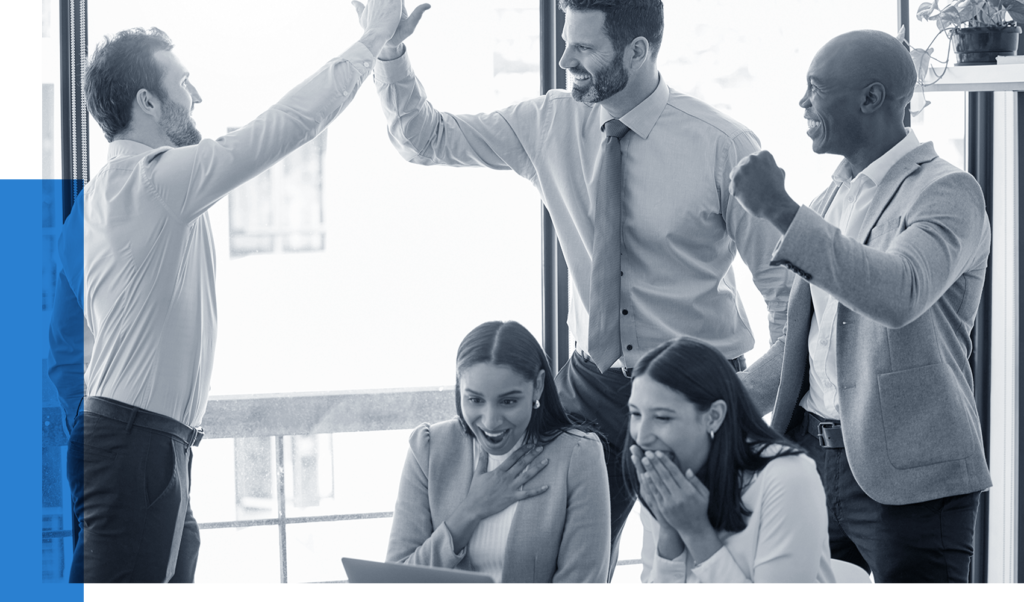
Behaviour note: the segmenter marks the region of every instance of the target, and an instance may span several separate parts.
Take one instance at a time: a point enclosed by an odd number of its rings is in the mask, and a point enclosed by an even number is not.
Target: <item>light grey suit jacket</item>
[[[606,582],[610,555],[610,497],[602,445],[595,434],[563,434],[546,445],[540,457],[549,459],[549,465],[528,483],[529,489],[549,485],[549,491],[519,502],[508,534],[501,582]],[[387,554],[387,561],[473,570],[470,559],[456,556],[448,530],[441,525],[456,509],[468,494],[473,474],[473,437],[464,433],[457,420],[418,426],[410,437],[410,448],[402,475]]]
[[[772,426],[785,433],[797,404],[809,387],[808,335],[813,308],[809,281],[838,299],[837,330],[838,385],[843,436],[851,470],[861,488],[873,499],[883,504],[902,505],[984,490],[991,486],[974,398],[972,373],[968,360],[972,347],[970,335],[980,301],[990,247],[990,230],[981,189],[972,176],[938,158],[930,142],[917,147],[895,165],[879,185],[861,233],[848,238],[822,218],[839,189],[835,182],[807,208],[802,206],[776,250],[772,263],[785,265],[802,277],[795,282],[791,293],[785,335],[741,377],[761,411],[773,410]]]

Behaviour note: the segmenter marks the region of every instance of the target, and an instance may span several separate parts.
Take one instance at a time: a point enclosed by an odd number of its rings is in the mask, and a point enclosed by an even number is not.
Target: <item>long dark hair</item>
[[[751,510],[745,507],[741,499],[747,472],[759,472],[773,458],[804,453],[800,447],[772,429],[757,413],[747,391],[724,356],[714,348],[692,338],[682,337],[663,344],[644,355],[634,367],[634,378],[646,376],[683,394],[702,411],[707,411],[715,400],[723,400],[727,406],[725,416],[712,441],[707,462],[696,474],[709,490],[708,517],[713,529],[737,532],[744,529]],[[629,453],[623,453],[622,466],[630,491],[639,498],[639,481]],[[770,455],[765,454],[766,448],[778,444],[782,449]],[[625,450],[636,443],[627,430]]]
[[[550,363],[541,346],[525,327],[514,321],[492,321],[480,325],[467,334],[459,346],[456,361],[456,382],[455,393],[456,409],[463,431],[472,436],[472,432],[464,420],[461,407],[460,376],[464,370],[477,364],[484,363],[506,366],[524,378],[534,382],[542,369],[544,372],[544,385],[540,400],[540,407],[533,410],[524,438],[524,445],[534,443],[545,444],[553,440],[562,433],[575,429],[586,432],[591,430],[588,425],[577,422],[567,416],[560,402]]]

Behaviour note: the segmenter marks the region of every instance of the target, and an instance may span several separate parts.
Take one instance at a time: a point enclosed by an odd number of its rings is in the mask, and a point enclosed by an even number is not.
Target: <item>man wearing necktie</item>
[[[575,79],[571,93],[559,90],[490,114],[454,115],[434,110],[414,73],[404,41],[412,34],[428,5],[421,5],[405,17],[379,57],[374,76],[393,144],[408,161],[426,165],[479,166],[514,171],[536,185],[554,224],[571,275],[568,325],[576,342],[576,351],[557,376],[559,392],[566,410],[596,422],[607,441],[614,557],[618,535],[634,502],[621,477],[620,458],[627,427],[631,369],[645,352],[682,334],[713,344],[741,370],[744,354],[753,347],[754,337],[737,294],[731,265],[738,250],[768,306],[772,340],[781,335],[791,277],[785,269],[768,265],[778,234],[767,222],[754,218],[730,197],[728,175],[738,160],[760,149],[757,138],[746,128],[698,100],[670,89],[655,64],[663,33],[663,9],[661,0],[561,0],[566,50],[559,62]]]

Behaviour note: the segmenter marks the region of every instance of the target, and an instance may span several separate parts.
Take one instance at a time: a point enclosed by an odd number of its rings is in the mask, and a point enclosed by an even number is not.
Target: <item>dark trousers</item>
[[[628,431],[628,402],[631,391],[631,378],[625,376],[621,369],[611,368],[602,374],[594,364],[577,351],[573,353],[557,375],[556,382],[561,403],[568,414],[593,422],[606,441],[605,453],[610,492],[611,510],[611,558],[609,580],[617,562],[619,538],[635,500],[628,490],[621,467],[623,449]],[[745,361],[742,356],[730,361],[736,371],[745,370]]]
[[[865,494],[853,477],[844,448],[832,449],[821,447],[814,432],[815,423],[801,408],[797,408],[788,436],[806,449],[815,462],[825,490],[829,521],[831,557],[858,565],[871,573],[876,583],[967,582],[973,550],[974,528],[981,492],[954,496],[906,505],[887,505],[876,502]]]
[[[200,543],[199,530],[190,508],[189,496],[192,449],[186,442],[171,435],[86,412],[78,420],[71,434],[68,450],[68,474],[74,515],[80,523],[81,534],[76,543],[70,573],[70,582],[193,582]]]
[[[82,555],[84,548],[82,533],[84,497],[84,477],[83,454],[84,427],[83,420],[84,416],[79,414],[70,432],[68,445],[67,460],[67,477],[69,485],[72,519],[73,523],[72,528],[73,558],[69,573],[69,583],[84,583]]]

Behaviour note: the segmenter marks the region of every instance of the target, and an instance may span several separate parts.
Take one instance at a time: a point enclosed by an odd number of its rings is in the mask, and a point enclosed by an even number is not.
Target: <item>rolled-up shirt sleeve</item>
[[[769,221],[752,215],[729,193],[729,182],[732,169],[741,159],[760,150],[759,142],[751,132],[745,131],[720,144],[716,173],[727,231],[735,242],[738,253],[751,272],[753,279],[767,306],[771,342],[776,341],[783,333],[785,327],[789,294],[795,276],[789,270],[771,263],[773,252],[781,234]]]
[[[371,71],[375,59],[364,45],[356,43],[340,56],[330,61],[310,77],[287,93],[283,98],[249,124],[216,139],[204,139],[195,145],[177,148],[165,147],[150,155],[143,167],[143,177],[154,196],[162,201],[170,214],[188,222],[200,216],[225,194],[262,172],[303,144],[319,135],[351,102],[359,88]]]

